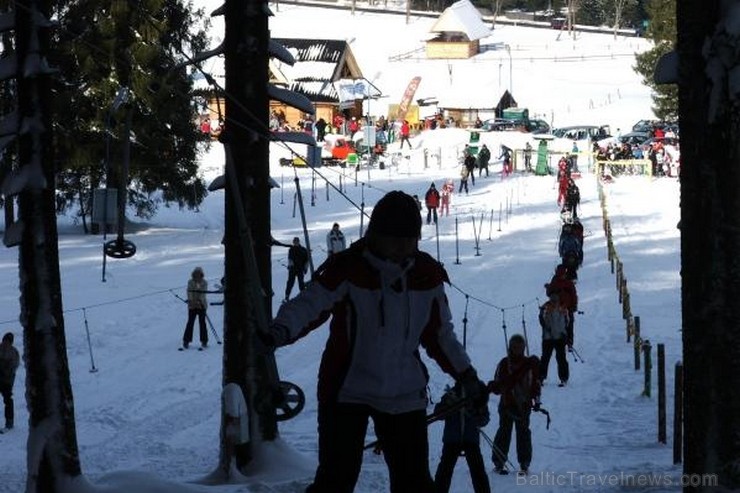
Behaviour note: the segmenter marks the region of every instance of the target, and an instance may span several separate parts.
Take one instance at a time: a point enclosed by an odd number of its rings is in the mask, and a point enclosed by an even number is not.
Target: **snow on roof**
[[[288,81],[302,81],[312,80],[332,81],[336,68],[336,63],[319,61],[297,61],[295,65],[291,66],[278,62],[276,64],[283,73]]]
[[[469,0],[460,0],[455,3],[446,9],[434,24],[430,30],[431,33],[459,32],[464,33],[470,41],[481,39],[490,36],[491,30],[483,21],[479,11],[472,4]]]

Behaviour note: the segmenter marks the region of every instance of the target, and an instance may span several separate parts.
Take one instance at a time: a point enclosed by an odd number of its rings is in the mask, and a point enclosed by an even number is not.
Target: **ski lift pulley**
[[[136,252],[136,246],[132,242],[119,237],[117,239],[106,242],[104,246],[105,254],[109,257],[119,259],[124,259],[132,257]]]
[[[285,381],[280,381],[279,384],[282,395],[281,401],[277,404],[276,413],[276,421],[285,421],[291,419],[299,414],[305,405],[305,395],[300,387],[293,383]]]

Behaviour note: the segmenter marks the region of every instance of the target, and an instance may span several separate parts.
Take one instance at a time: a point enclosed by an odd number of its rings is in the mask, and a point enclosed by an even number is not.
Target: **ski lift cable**
[[[170,288],[148,292],[128,297],[111,300],[93,304],[63,310],[63,313],[70,313],[80,311],[84,312],[90,309],[122,303],[140,299],[154,296],[165,293],[169,293],[171,294],[174,289],[182,289],[184,286],[179,286],[175,288]],[[17,324],[19,320],[15,319],[10,320],[0,321],[0,325],[11,324]]]
[[[468,296],[471,299],[490,307],[499,310],[510,310],[528,305],[538,301],[538,298],[534,298],[522,303],[505,307],[502,307],[494,303],[480,298],[470,294],[465,291],[457,285],[455,283],[449,282],[449,285],[459,292],[464,296]]]

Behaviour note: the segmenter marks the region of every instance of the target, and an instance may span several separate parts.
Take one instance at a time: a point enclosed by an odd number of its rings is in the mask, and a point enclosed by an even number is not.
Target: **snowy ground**
[[[217,466],[222,358],[218,344],[205,351],[177,352],[186,315],[183,305],[169,290],[182,296],[192,267],[200,264],[212,284],[220,278],[223,264],[223,192],[210,194],[197,213],[166,209],[127,237],[137,244],[137,255],[128,260],[109,260],[106,283],[101,282],[101,238],[84,236],[67,218],[60,218],[60,253],[69,359],[82,467],[91,488],[78,487],[76,491],[116,492],[297,492],[309,482],[316,459],[316,370],[327,332],[320,330],[276,354],[281,378],[298,384],[307,394],[307,406],[299,416],[280,425],[281,440],[267,450],[263,472],[236,486],[207,487],[197,483]],[[672,465],[671,447],[657,444],[657,399],[641,397],[643,374],[635,372],[606,251],[595,178],[587,171],[579,181],[582,197],[581,216],[586,229],[585,260],[577,282],[582,314],[576,321],[576,347],[586,362],[570,362],[572,376],[568,387],[545,386],[542,401],[554,419],[548,431],[541,415],[532,418],[534,454],[528,488],[537,491],[675,491],[680,469]],[[554,178],[517,175],[508,179],[479,177],[469,195],[455,195],[452,215],[439,220],[439,256],[455,285],[447,290],[460,339],[468,294],[466,341],[471,357],[483,378],[490,378],[498,360],[504,355],[504,324],[509,335],[527,328],[533,354],[540,352],[536,305],[544,299],[543,287],[558,262],[556,243],[560,225]],[[629,281],[633,314],[641,316],[643,337],[666,345],[669,404],[672,400],[672,365],[680,358],[679,185],[674,179],[620,178],[607,188],[609,211],[617,250]],[[387,190],[400,189],[422,195],[431,183],[459,177],[455,154],[465,141],[464,133],[455,129],[425,134],[411,141],[417,146],[398,166],[366,171],[342,176],[348,198],[371,206]],[[312,206],[312,171],[299,168],[315,262],[324,260],[324,237],[332,222],[339,222],[351,241],[360,237],[360,215],[334,188],[326,192],[326,180],[338,186],[341,169],[318,169]],[[0,438],[0,492],[22,492],[25,476],[25,447],[28,417],[23,400],[24,369],[20,369],[16,383],[17,430]],[[600,110],[599,122],[637,121],[650,111],[646,90],[617,57],[615,73],[602,74],[605,81],[618,82],[621,75],[631,79],[620,91],[625,100]],[[273,165],[272,176],[285,187],[272,193],[273,236],[284,241],[301,234],[300,219],[293,216],[293,169]],[[590,60],[557,76],[532,72],[532,82],[563,78],[555,99],[558,105],[583,106],[588,91],[609,93],[608,87],[590,79]],[[17,250],[0,249],[0,331],[20,332],[18,313]],[[381,457],[367,454],[356,492],[363,493],[387,491],[387,472]],[[347,23],[358,44],[391,38],[397,47],[405,28],[377,30],[366,15],[367,31]],[[201,171],[209,180],[221,172],[224,151],[217,145],[203,157]],[[274,290],[281,294],[286,278],[285,249],[274,248]],[[441,449],[441,424],[430,426],[430,464],[434,472]],[[452,492],[472,492],[466,465],[460,460],[453,481]],[[432,397],[437,400],[450,379],[430,362]],[[518,491],[517,478],[490,475],[494,491]],[[421,248],[437,256],[434,226],[424,226]],[[432,158],[424,169],[423,147],[443,149],[441,166]],[[283,17],[296,10],[282,5],[272,23],[274,36]],[[480,225],[481,214],[480,256],[476,255],[472,218]],[[85,333],[86,315],[97,372],[93,372]],[[215,305],[208,312],[220,332],[223,311]],[[495,416],[484,432],[494,435],[496,398],[489,404]],[[631,487],[629,482],[649,479],[660,484]],[[459,265],[456,261],[455,218],[459,226]],[[338,23],[326,20],[323,34],[329,36]],[[286,151],[275,148],[272,161]],[[519,32],[507,26],[495,32]],[[482,442],[485,457],[491,450]]]

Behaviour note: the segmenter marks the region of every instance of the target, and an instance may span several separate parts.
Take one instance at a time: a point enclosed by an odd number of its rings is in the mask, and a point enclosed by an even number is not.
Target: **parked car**
[[[550,20],[550,24],[553,29],[562,30],[566,24],[567,20],[567,19],[563,17],[555,17]]]
[[[489,119],[485,121],[481,130],[486,131],[526,131],[526,123],[520,120],[514,120],[494,118],[495,119]]]
[[[514,131],[529,132],[535,134],[550,133],[550,126],[546,121],[538,119],[530,119],[526,120],[516,119],[505,119],[494,118],[485,121],[482,128],[479,130],[486,131]]]
[[[595,125],[582,125],[580,126],[572,126],[557,128],[552,131],[552,133],[555,137],[564,138],[571,140],[583,140],[587,139],[596,140],[602,140],[608,138],[611,134],[609,125],[603,125],[599,126]]]
[[[632,131],[634,132],[625,133],[619,137],[619,141],[623,143],[627,143],[631,145],[635,144],[640,145],[652,137],[652,133],[650,133],[643,131]]]
[[[546,121],[539,119],[530,119],[527,125],[528,131],[534,134],[545,134],[550,133],[550,125]]]

